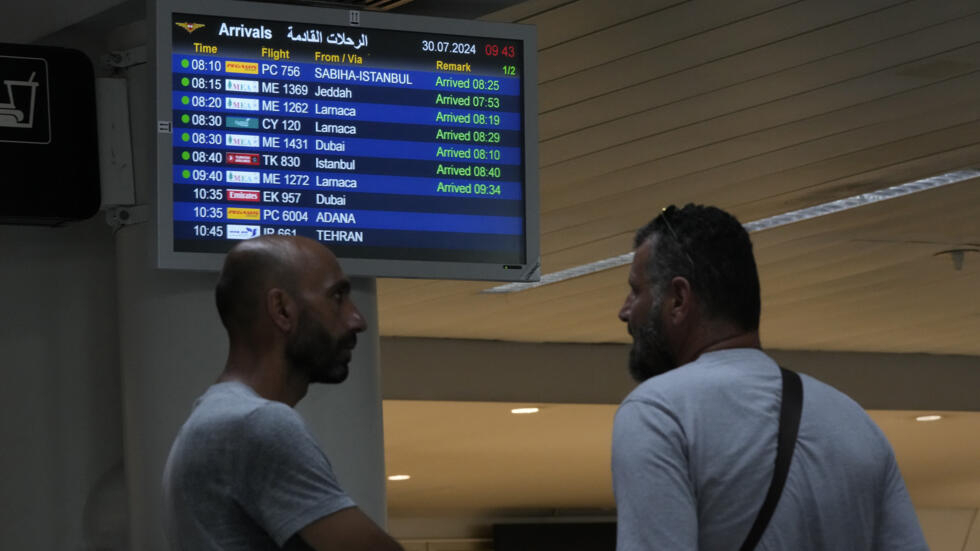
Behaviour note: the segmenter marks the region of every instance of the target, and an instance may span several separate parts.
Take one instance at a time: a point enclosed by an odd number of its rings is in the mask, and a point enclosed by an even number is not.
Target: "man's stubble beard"
[[[634,342],[629,354],[629,372],[636,382],[642,382],[654,376],[662,374],[677,367],[677,361],[670,349],[660,312],[662,311],[663,297],[650,310],[648,319],[644,324],[633,331]]]
[[[347,364],[339,362],[338,357],[341,349],[339,341],[333,338],[323,325],[313,319],[306,309],[300,315],[296,334],[286,345],[286,356],[291,369],[302,372],[311,383],[320,383],[335,384],[343,382],[348,377],[349,369]]]

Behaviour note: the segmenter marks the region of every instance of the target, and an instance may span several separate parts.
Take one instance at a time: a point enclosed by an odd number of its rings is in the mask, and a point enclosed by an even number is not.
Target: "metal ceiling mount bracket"
[[[105,214],[106,222],[114,231],[118,231],[121,227],[136,224],[148,222],[151,214],[149,205],[127,205],[123,206],[113,206],[106,209]]]
[[[980,248],[958,248],[941,251],[936,253],[932,256],[950,255],[953,264],[954,270],[961,271],[963,267],[965,258],[965,253],[971,252],[972,253],[980,253]]]
[[[128,50],[114,51],[100,57],[103,65],[111,68],[122,69],[148,62],[146,46],[139,46]]]

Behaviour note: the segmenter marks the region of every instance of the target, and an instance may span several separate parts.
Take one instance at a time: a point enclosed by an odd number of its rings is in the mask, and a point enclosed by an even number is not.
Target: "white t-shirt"
[[[173,549],[191,551],[309,549],[296,533],[312,522],[337,511],[354,506],[354,502],[339,488],[329,462],[297,412],[285,404],[262,399],[249,386],[236,382],[214,384],[197,400],[190,416],[178,434],[167,461],[163,481],[168,535]]]
[[[614,422],[612,469],[618,512],[617,551],[662,550],[738,551],[754,521],[770,485],[775,459],[782,384],[777,364],[759,349],[729,349],[704,354],[695,361],[650,379],[639,385],[621,404]],[[928,549],[889,443],[863,409],[844,394],[803,374],[803,405],[799,433],[783,494],[757,550],[870,550],[895,551]]]

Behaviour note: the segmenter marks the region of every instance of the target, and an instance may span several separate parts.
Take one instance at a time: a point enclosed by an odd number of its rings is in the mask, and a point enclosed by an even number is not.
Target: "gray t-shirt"
[[[272,550],[308,548],[295,533],[314,521],[337,511],[354,506],[354,502],[340,489],[329,462],[297,412],[287,405],[261,398],[249,386],[236,382],[214,384],[196,402],[191,415],[179,432],[167,461],[163,481],[167,528],[173,549],[185,550]]]
[[[612,469],[618,512],[617,551],[664,550],[733,551],[741,546],[760,508],[771,480],[775,458],[782,382],[776,363],[758,349],[735,349],[706,353],[696,361],[643,382],[623,401],[614,421]],[[928,549],[888,441],[859,405],[832,387],[802,374],[804,397],[800,429],[788,477],[778,505],[757,550],[870,550],[895,551]]]

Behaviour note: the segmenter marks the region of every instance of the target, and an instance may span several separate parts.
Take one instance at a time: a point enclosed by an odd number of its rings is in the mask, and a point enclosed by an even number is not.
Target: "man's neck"
[[[708,352],[727,349],[742,348],[752,348],[761,349],[761,342],[757,331],[739,333],[729,336],[721,338],[714,342],[709,343],[700,350],[696,352],[696,357]]]
[[[257,355],[252,351],[246,351],[232,347],[224,370],[218,378],[218,382],[236,381],[249,386],[262,398],[283,403],[293,407],[306,395],[309,381],[287,365],[284,358],[278,354]]]
[[[750,331],[744,331],[728,323],[711,325],[691,339],[678,358],[680,366],[697,360],[702,354],[720,350],[742,348],[750,348],[761,349],[761,343],[758,330]]]

